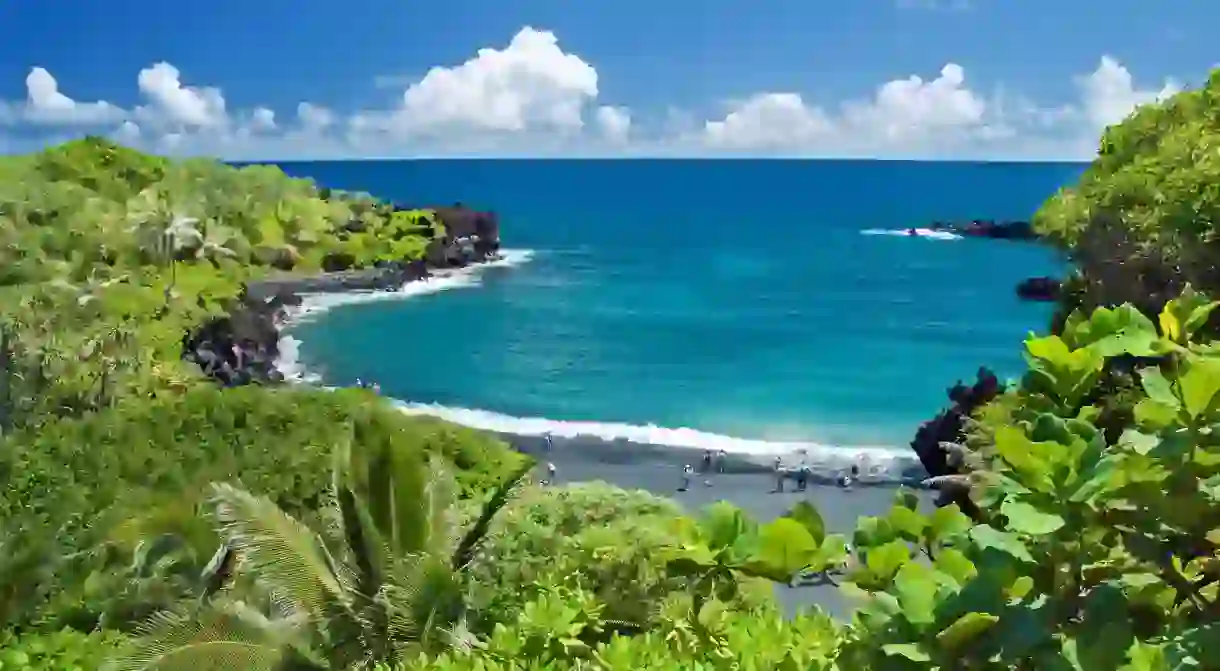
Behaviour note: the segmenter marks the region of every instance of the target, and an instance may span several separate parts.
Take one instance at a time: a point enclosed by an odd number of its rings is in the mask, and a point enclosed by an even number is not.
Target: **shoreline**
[[[514,417],[490,411],[450,407],[395,398],[389,399],[405,413],[432,416],[467,427],[495,433],[519,451],[536,456],[541,455],[545,434],[551,434],[557,452],[562,451],[568,460],[577,455],[582,463],[609,465],[637,464],[674,471],[675,480],[685,463],[698,467],[705,451],[725,451],[729,473],[765,475],[774,483],[774,457],[781,456],[789,469],[802,460],[810,469],[810,485],[831,485],[854,464],[861,468],[860,486],[919,487],[927,475],[914,452],[900,447],[826,445],[812,442],[783,442],[739,438],[692,429],[587,421],[568,421],[534,417]],[[321,318],[327,311],[344,305],[384,301],[401,301],[460,288],[477,288],[485,271],[496,268],[510,268],[528,263],[536,255],[533,249],[504,249],[499,259],[433,271],[430,277],[408,280],[396,290],[368,290],[298,293],[300,305],[284,307],[285,318],[277,323],[279,353],[273,364],[288,383],[317,385],[326,388],[321,375],[304,368],[299,359],[300,340],[292,335],[296,326]]]

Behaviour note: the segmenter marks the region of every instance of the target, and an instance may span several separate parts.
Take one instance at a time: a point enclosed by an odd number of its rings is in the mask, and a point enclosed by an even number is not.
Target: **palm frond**
[[[352,442],[348,440],[335,446],[333,456],[332,481],[328,494],[330,500],[332,521],[345,553],[345,560],[349,567],[350,579],[349,583],[356,594],[371,597],[379,592],[384,579],[388,557],[383,540],[379,536],[371,516],[357,494],[367,480],[360,475],[367,475],[367,470],[360,472],[365,463],[352,449]]]
[[[429,518],[425,497],[421,496],[426,486],[427,476],[424,460],[418,451],[388,445],[383,447],[371,456],[367,478],[368,486],[366,497],[368,510],[380,534],[395,555],[402,555],[424,552],[430,549]]]
[[[370,598],[379,592],[384,581],[388,553],[383,542],[377,535],[368,512],[353,491],[348,487],[344,486],[335,493],[341,521],[342,532],[353,575],[353,588],[356,593]]]
[[[226,602],[191,614],[165,612],[156,614],[140,627],[136,641],[108,666],[111,671],[231,671],[237,669],[253,671],[275,671],[288,649],[298,645],[302,622],[293,620],[276,621],[267,619],[241,602]]]
[[[499,485],[482,507],[480,515],[463,537],[452,557],[451,566],[455,571],[462,571],[470,564],[489,531],[492,521],[498,512],[509,502],[514,490],[532,471],[534,464],[528,460],[524,462]]]
[[[428,513],[429,531],[429,552],[452,553],[459,543],[462,536],[455,508],[457,497],[457,482],[439,458],[430,458],[427,462],[427,471],[430,475],[425,484],[423,496]]]
[[[335,599],[344,600],[345,592],[334,567],[334,562],[316,534],[286,513],[271,501],[227,484],[212,484],[212,500],[222,533],[232,548],[240,554],[245,567],[260,578],[270,590],[273,603],[286,612],[297,610],[316,615]]]

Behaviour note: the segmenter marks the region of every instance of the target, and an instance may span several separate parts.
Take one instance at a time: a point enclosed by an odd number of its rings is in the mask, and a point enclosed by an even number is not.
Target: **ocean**
[[[1084,165],[858,161],[644,160],[447,160],[283,163],[283,170],[333,188],[358,190],[406,204],[462,204],[499,213],[505,261],[407,287],[397,294],[313,298],[286,338],[285,367],[330,386],[375,380],[409,412],[435,414],[461,423],[508,434],[606,441],[605,445],[648,444],[764,455],[805,449],[813,463],[834,466],[861,459],[880,473],[895,471],[913,460],[908,444],[918,426],[946,405],[945,389],[985,365],[1008,377],[1021,374],[1021,342],[1028,332],[1046,330],[1051,307],[1017,300],[1013,286],[1028,276],[1061,274],[1064,262],[1048,249],[1027,243],[906,234],[906,228],[938,220],[1027,218],[1058,188],[1076,181]]]

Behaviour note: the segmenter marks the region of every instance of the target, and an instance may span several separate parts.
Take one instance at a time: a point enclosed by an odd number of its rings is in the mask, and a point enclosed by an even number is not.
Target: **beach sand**
[[[643,445],[621,441],[610,443],[592,438],[555,439],[553,449],[544,452],[542,440],[538,437],[501,434],[506,441],[538,459],[540,463],[554,462],[558,484],[599,480],[627,489],[642,489],[658,495],[672,498],[692,513],[707,505],[722,500],[730,501],[761,521],[767,521],[783,514],[799,501],[809,501],[819,510],[831,532],[846,535],[849,541],[858,517],[885,514],[892,505],[898,484],[859,485],[846,489],[824,484],[812,484],[803,492],[795,492],[795,483],[789,481],[785,493],[773,493],[776,479],[765,466],[752,465],[747,461],[735,462],[734,472],[715,474],[708,479],[696,473],[689,491],[679,492],[683,466],[689,463],[697,468],[702,452],[656,445]],[[777,587],[777,596],[791,613],[803,606],[815,604],[840,620],[848,620],[856,605],[847,601],[837,587],[829,584],[803,587]],[[918,492],[929,507],[932,496],[926,491]],[[546,477],[540,466],[539,477]],[[711,487],[704,484],[705,478],[711,482]]]

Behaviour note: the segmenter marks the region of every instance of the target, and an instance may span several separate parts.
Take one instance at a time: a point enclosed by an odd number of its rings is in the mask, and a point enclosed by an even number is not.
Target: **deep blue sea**
[[[820,161],[602,161],[454,160],[282,164],[287,173],[411,204],[464,204],[498,211],[509,262],[412,287],[395,296],[322,302],[292,330],[297,363],[333,386],[369,379],[413,408],[484,428],[523,434],[576,435],[757,453],[807,447],[824,456],[853,454],[871,446],[904,452],[917,426],[946,404],[945,388],[986,364],[1004,375],[1020,374],[1022,337],[1047,325],[1051,308],[1017,301],[1013,286],[1024,277],[1059,273],[1062,263],[1047,249],[1024,243],[906,236],[901,229],[939,219],[1026,218],[1059,187],[1074,182],[1083,165]]]

